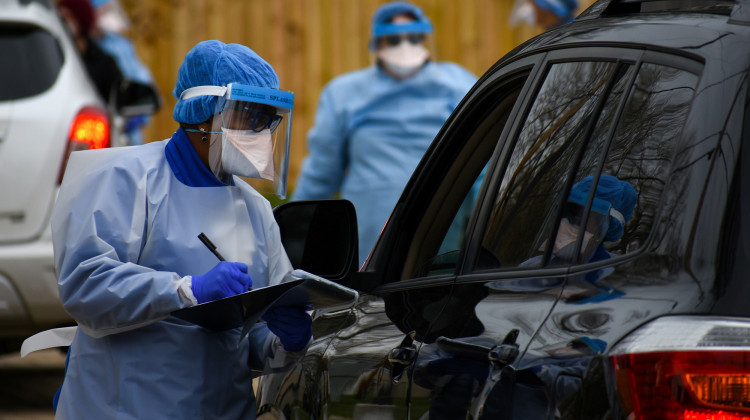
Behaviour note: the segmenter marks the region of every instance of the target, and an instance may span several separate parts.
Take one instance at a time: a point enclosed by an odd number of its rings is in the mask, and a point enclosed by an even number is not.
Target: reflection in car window
[[[472,214],[478,202],[478,195],[486,176],[488,162],[497,145],[510,114],[523,86],[526,77],[525,73],[516,75],[509,81],[501,86],[495,87],[484,101],[478,105],[474,115],[465,118],[477,120],[474,130],[468,138],[466,144],[455,158],[452,168],[445,168],[448,180],[443,184],[450,185],[451,193],[445,195],[446,199],[438,204],[440,214],[429,220],[422,221],[429,224],[429,230],[437,235],[435,243],[441,245],[434,250],[429,239],[424,240],[425,246],[420,247],[421,256],[417,258],[422,262],[416,266],[416,270],[410,273],[411,277],[421,277],[454,273],[457,267],[460,254],[466,243],[467,229]],[[487,104],[492,104],[489,110]]]
[[[599,174],[610,175],[631,185],[637,193],[635,209],[624,216],[624,233],[620,240],[603,243],[599,259],[636,250],[644,243],[650,232],[664,186],[667,181],[676,143],[697,83],[697,77],[691,73],[655,64],[642,64],[633,84],[629,89],[634,70],[632,66],[601,63],[568,63],[552,66],[520,135],[501,185],[495,208],[483,241],[483,252],[478,263],[478,269],[522,266],[539,267],[545,263],[544,254],[553,232],[559,231],[561,199],[569,194],[565,186]],[[605,80],[614,76],[611,88],[598,116],[589,141],[582,145],[583,126],[591,117]],[[584,146],[577,169],[570,177],[580,148]],[[612,137],[613,123],[616,118],[620,119]],[[620,114],[621,103],[627,94],[627,99]],[[622,203],[610,203],[615,207]]]
[[[566,180],[575,164],[576,155],[581,149],[586,128],[603,94],[608,81],[615,76],[617,66],[610,62],[577,62],[557,64],[551,67],[520,132],[497,195],[495,207],[487,226],[478,263],[480,269],[517,266],[523,263],[532,266],[540,266],[542,259],[530,259],[544,251],[544,246],[556,224],[555,218]]]
[[[652,227],[667,180],[678,141],[698,80],[696,75],[678,69],[647,63],[642,65],[627,101],[604,165],[603,173],[608,173],[630,182],[638,192],[638,200],[634,213],[624,230],[623,238],[615,244],[604,243],[610,253],[621,254],[634,251],[641,247],[647,238]]]

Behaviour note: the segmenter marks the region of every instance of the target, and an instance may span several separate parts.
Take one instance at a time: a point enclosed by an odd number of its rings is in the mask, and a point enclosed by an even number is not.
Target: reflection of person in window
[[[593,182],[593,176],[587,176],[572,187],[553,246],[553,258],[567,262],[571,261],[575,256],[575,248],[582,223],[586,223],[583,232],[584,236],[580,252],[580,261],[585,263],[604,260],[611,257],[603,245],[604,241],[613,242],[618,241],[622,236],[625,225],[632,215],[636,203],[637,193],[630,183],[620,180],[612,175],[602,175],[599,180],[588,217],[584,213],[587,198]]]
[[[584,209],[593,180],[591,176],[586,177],[573,186],[553,246],[553,255],[551,263],[568,263],[574,259],[575,247],[582,224],[586,223],[583,232],[584,237],[581,245],[579,262],[588,263],[609,259],[612,255],[605,249],[603,242],[615,242],[621,239],[625,226],[632,216],[637,198],[637,193],[630,183],[609,175],[602,175],[599,180],[588,217],[584,219]],[[588,273],[581,277],[571,279],[565,289],[563,296],[566,302],[580,304],[614,299],[623,296],[622,292],[596,283],[614,271],[613,267],[606,267]]]
[[[623,235],[624,227],[632,216],[637,201],[637,193],[631,184],[610,175],[602,175],[599,180],[588,217],[584,217],[586,205],[593,181],[593,176],[588,176],[574,184],[568,197],[552,248],[552,255],[548,265],[565,265],[574,262],[579,233],[584,235],[579,253],[578,263],[590,263],[611,258],[611,254],[605,249],[603,242],[618,242]],[[548,289],[560,286],[563,280],[559,279],[525,279],[520,281],[522,290],[537,289]],[[581,280],[591,286],[611,273],[614,268],[608,267],[587,273]],[[515,290],[519,286],[511,281],[492,282],[491,288],[498,290]],[[538,255],[523,262],[519,267],[540,267],[544,255]],[[541,250],[542,252],[547,246],[546,241]]]

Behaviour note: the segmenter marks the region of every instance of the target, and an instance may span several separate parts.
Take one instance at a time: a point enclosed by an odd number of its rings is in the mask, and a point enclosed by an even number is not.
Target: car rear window
[[[40,94],[50,88],[56,79],[64,62],[62,52],[55,38],[47,31],[37,26],[29,25],[0,23],[0,60],[3,64],[0,68],[0,101],[16,100]]]

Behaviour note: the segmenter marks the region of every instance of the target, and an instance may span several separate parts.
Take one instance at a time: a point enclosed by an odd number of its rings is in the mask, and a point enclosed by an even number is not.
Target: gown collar
[[[202,162],[183,129],[179,128],[174,134],[166,146],[165,151],[166,158],[172,171],[177,179],[185,185],[193,187],[212,187],[225,186]]]

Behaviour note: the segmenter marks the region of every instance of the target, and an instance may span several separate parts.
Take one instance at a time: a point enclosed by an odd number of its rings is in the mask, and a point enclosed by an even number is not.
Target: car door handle
[[[403,374],[409,366],[413,363],[416,358],[417,352],[416,346],[414,344],[415,330],[406,335],[398,347],[391,349],[388,355],[388,361],[391,365],[392,381],[395,383],[399,382]]]
[[[488,357],[493,367],[500,369],[513,363],[519,354],[519,347],[516,341],[519,334],[519,329],[512,329],[506,336],[503,341],[492,348],[488,353]]]

